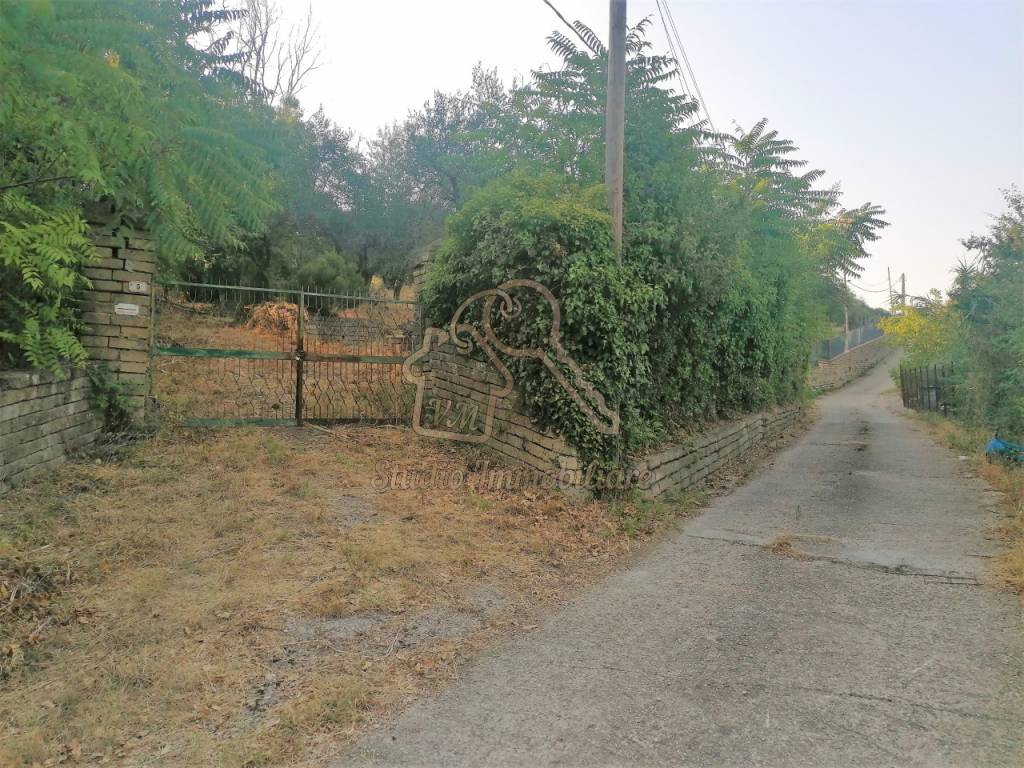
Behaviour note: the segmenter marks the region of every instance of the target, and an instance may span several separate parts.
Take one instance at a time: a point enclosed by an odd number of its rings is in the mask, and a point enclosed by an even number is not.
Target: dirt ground
[[[308,427],[272,429],[168,430],[139,445],[86,457],[0,499],[0,765],[79,763],[142,765],[322,765],[331,753],[371,723],[458,675],[460,666],[487,642],[530,628],[533,613],[606,573],[713,494],[740,480],[758,463],[749,459],[689,496],[656,502],[581,500],[538,488],[488,489],[486,474],[502,467],[492,454],[421,438],[403,427],[340,427],[329,431]]]

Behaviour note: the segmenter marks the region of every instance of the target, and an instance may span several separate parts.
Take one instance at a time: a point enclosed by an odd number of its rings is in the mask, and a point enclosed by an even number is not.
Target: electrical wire
[[[656,0],[657,7],[671,55],[676,64],[676,73],[680,81],[683,93],[692,96],[692,92],[685,78],[681,64],[681,58],[677,50],[671,34],[669,30],[663,10],[661,0]],[[691,116],[691,126],[696,120],[696,116]]]
[[[880,281],[878,284],[871,286],[867,286],[865,285],[864,289],[869,290],[887,288],[889,284],[888,280],[884,281]]]
[[[663,7],[675,37],[675,41],[681,55],[684,64],[692,82],[693,82],[699,104],[703,110],[713,133],[718,133],[708,110],[706,101],[704,98],[678,31],[668,0],[665,0],[664,5],[661,0],[657,0],[659,10]]]
[[[849,282],[849,286],[866,293],[886,293],[890,292],[890,288],[871,289],[865,288]]]

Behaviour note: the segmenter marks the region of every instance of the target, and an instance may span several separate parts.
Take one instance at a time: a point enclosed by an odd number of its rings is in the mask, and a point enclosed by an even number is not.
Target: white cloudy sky
[[[1024,186],[1024,2],[1020,0],[873,1],[867,0],[714,0],[703,2],[668,0],[713,119],[720,130],[751,125],[763,116],[801,147],[803,157],[829,172],[826,183],[840,182],[847,207],[869,201],[886,206],[892,224],[875,247],[860,286],[885,289],[887,266],[895,276],[906,271],[910,294],[948,285],[950,271],[963,251],[958,239],[985,229],[990,215],[1002,209],[999,189],[1014,183]],[[324,64],[311,78],[301,100],[308,110],[321,104],[336,122],[371,137],[383,123],[399,119],[437,90],[465,89],[475,62],[496,68],[508,81],[554,60],[543,38],[561,24],[541,0],[394,0],[311,0],[324,51]],[[604,0],[554,0],[566,17],[585,21],[606,36],[608,2]],[[668,50],[653,0],[629,0],[629,22],[652,15],[652,39],[658,49]],[[290,18],[305,16],[307,0],[279,0]],[[862,293],[873,304],[882,305],[885,293]]]

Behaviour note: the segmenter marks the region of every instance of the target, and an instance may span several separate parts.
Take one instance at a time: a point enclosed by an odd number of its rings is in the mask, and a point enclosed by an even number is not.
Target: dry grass
[[[993,559],[993,573],[1002,585],[1017,594],[1024,595],[1024,467],[999,461],[988,461],[984,454],[984,448],[991,434],[983,429],[968,427],[957,422],[934,414],[915,414],[916,418],[922,423],[930,434],[967,458],[972,469],[993,488],[1002,494],[1001,506],[1005,516],[1003,523],[991,531],[1005,543],[1006,549]]]
[[[343,428],[332,435],[295,429],[183,431],[159,436],[116,463],[75,463],[0,499],[0,580],[5,607],[1,616],[0,765],[63,760],[166,765],[316,765],[361,727],[424,690],[457,674],[463,659],[490,636],[523,625],[535,607],[591,580],[673,518],[665,505],[623,504],[613,507],[538,491],[372,490],[372,479],[380,462],[394,462],[410,470],[460,470],[473,478],[478,455],[420,439],[405,429]]]
[[[785,533],[775,537],[770,543],[762,545],[762,548],[769,552],[778,556],[799,560],[810,560],[811,557],[797,548],[794,539],[798,538],[792,534]]]
[[[799,549],[797,545],[801,543],[810,544],[830,544],[836,541],[833,537],[816,535],[795,534],[790,532],[784,532],[761,547],[770,553],[780,556],[798,560],[812,560],[813,556]]]

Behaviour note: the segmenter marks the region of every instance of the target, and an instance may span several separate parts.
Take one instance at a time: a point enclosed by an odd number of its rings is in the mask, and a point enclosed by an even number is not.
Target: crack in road
[[[788,555],[775,555],[797,560],[824,562],[903,576],[917,576],[952,585],[977,586],[984,586],[984,583],[975,577],[947,571],[922,569],[908,565],[899,565],[893,566],[877,562],[831,556],[807,551],[803,549],[794,549],[795,557]],[[744,539],[693,533],[686,533],[687,537],[730,543],[763,550],[771,552],[770,547],[773,541]],[[989,557],[986,555],[973,555],[977,557]],[[793,539],[803,538],[794,534]]]

